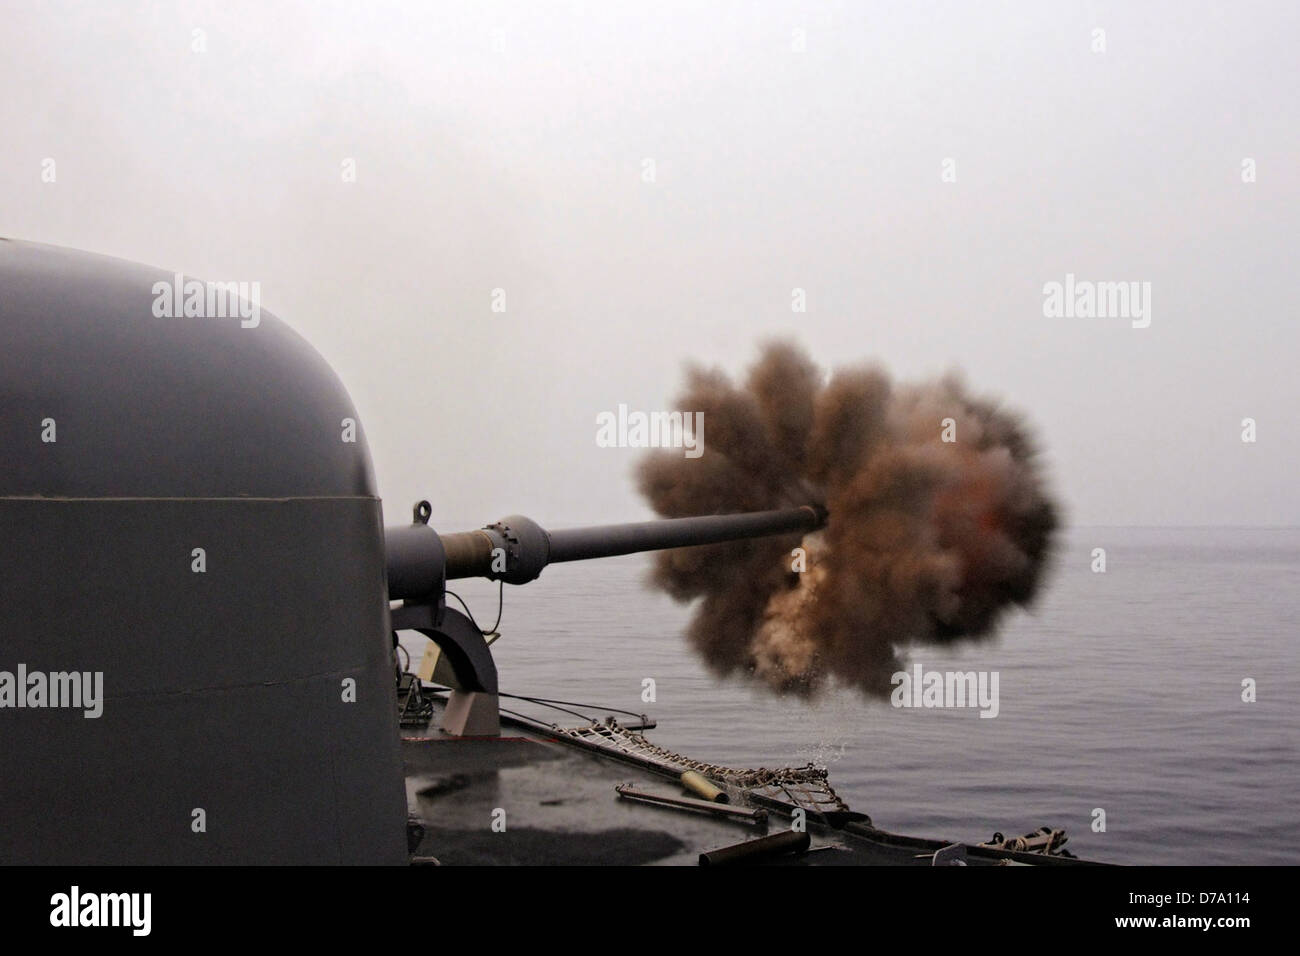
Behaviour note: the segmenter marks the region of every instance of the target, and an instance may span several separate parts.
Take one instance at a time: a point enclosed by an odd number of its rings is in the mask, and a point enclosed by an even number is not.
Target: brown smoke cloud
[[[658,554],[653,581],[679,600],[700,600],[688,636],[716,674],[746,673],[776,690],[811,694],[831,683],[853,686],[870,695],[887,696],[907,647],[988,636],[1006,608],[1030,603],[1039,587],[1058,512],[1045,489],[1038,456],[1020,416],[970,392],[956,375],[920,385],[898,385],[879,367],[865,366],[825,374],[791,343],[768,344],[741,386],[719,371],[689,368],[687,386],[674,407],[705,414],[705,453],[695,460],[667,450],[653,454],[640,464],[639,486],[659,515],[673,517],[820,504],[830,511],[827,526],[814,534],[678,549]],[[795,571],[795,547],[806,553],[806,570]],[[951,419],[954,442],[943,441],[944,420]]]

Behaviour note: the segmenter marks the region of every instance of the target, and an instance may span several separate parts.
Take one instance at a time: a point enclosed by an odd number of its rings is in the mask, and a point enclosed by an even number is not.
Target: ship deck
[[[452,737],[437,730],[440,707],[427,730],[405,730],[402,740],[409,810],[425,831],[414,851],[415,861],[448,865],[698,865],[701,854],[791,828],[789,818],[773,812],[764,826],[696,811],[636,802],[620,797],[614,788],[621,784],[663,795],[688,796],[677,781],[520,725],[507,726],[500,737]],[[830,825],[810,814],[807,823],[811,849],[766,861],[763,865],[933,865],[935,851],[949,845],[948,841],[898,836],[875,829],[863,813]],[[1062,864],[1083,862],[1071,858],[960,846],[955,853],[968,865]]]

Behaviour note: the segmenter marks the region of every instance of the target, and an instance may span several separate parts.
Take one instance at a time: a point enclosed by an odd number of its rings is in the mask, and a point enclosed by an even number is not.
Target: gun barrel
[[[824,511],[810,506],[789,509],[737,514],[678,518],[627,524],[561,529],[549,533],[549,563],[573,561],[682,547],[695,546],[758,537],[814,531],[824,523]]]
[[[437,534],[421,523],[387,530],[389,598],[395,600],[422,597],[448,580],[481,576],[518,585],[535,579],[548,564],[770,536],[811,532],[825,525],[826,511],[818,506],[808,505],[794,508],[756,512],[664,519],[645,522],[561,529],[549,532],[528,518],[513,515],[477,531]]]

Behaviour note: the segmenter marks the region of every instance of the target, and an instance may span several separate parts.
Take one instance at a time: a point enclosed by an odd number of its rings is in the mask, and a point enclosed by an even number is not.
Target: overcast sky
[[[102,252],[217,280],[260,281],[263,304],[303,333],[338,371],[360,409],[390,521],[405,520],[416,497],[432,499],[436,517],[486,521],[517,511],[552,525],[644,517],[630,474],[640,451],[596,447],[596,414],[617,408],[670,409],[688,358],[741,372],[763,337],[793,335],[825,366],[876,358],[903,380],[961,367],[970,383],[1024,410],[1038,430],[1069,520],[1076,524],[1298,524],[1300,312],[1296,309],[1300,234],[1300,4],[1278,3],[542,3],[222,3],[10,5],[0,30],[0,234]],[[1150,327],[1121,318],[1045,318],[1042,286],[1072,273],[1082,280],[1151,282]],[[1257,442],[1241,441],[1244,417],[1257,419]],[[792,289],[806,289],[807,312],[792,312]],[[495,288],[505,289],[505,313],[491,311]],[[44,160],[55,160],[56,181],[42,182]]]

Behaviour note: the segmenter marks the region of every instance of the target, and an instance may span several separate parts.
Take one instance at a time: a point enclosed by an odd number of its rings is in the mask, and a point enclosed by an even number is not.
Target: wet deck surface
[[[627,782],[645,791],[681,796],[685,791],[665,777],[560,744],[530,737],[452,738],[433,730],[424,735],[404,734],[402,750],[406,766],[408,801],[411,811],[422,819],[426,831],[416,855],[433,857],[445,865],[697,865],[699,854],[789,828],[788,819],[773,815],[766,828],[689,811],[635,803],[618,797],[614,786]],[[832,844],[832,848],[774,861],[787,865],[929,865],[929,859],[916,859],[914,849],[884,847],[839,831],[809,825],[813,848]]]

